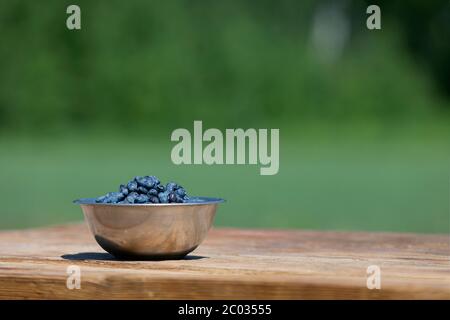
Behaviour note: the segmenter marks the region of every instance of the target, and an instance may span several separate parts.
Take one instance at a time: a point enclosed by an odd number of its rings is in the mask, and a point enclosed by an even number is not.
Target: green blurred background
[[[175,1],[31,1],[11,0],[0,2],[0,197],[1,201],[0,228],[21,228],[47,225],[82,219],[81,210],[70,202],[75,198],[101,195],[136,175],[150,174],[181,183],[192,194],[224,197],[229,201],[218,210],[216,225],[237,227],[399,231],[433,233],[449,233],[450,105],[450,1],[377,1],[381,8],[382,30],[366,29],[366,8],[373,1],[296,1],[243,0],[209,1],[205,0]],[[170,160],[170,132],[180,127],[192,130],[193,120],[202,120],[204,128],[280,128],[280,172],[274,176],[259,176],[259,165],[175,166]],[[81,6],[81,30],[71,31],[66,28],[66,8],[70,3]]]

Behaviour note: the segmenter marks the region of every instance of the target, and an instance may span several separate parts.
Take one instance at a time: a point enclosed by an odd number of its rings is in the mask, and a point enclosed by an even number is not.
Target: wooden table
[[[160,261],[117,261],[98,246],[83,223],[55,227],[20,231],[0,231],[0,298],[77,299],[287,299],[380,299],[423,298],[450,299],[450,258],[449,237],[444,235],[421,235],[411,234],[322,232],[283,230],[212,229],[204,243],[184,260]],[[367,268],[374,265],[380,268],[381,289],[367,289]],[[81,289],[67,289],[68,266],[79,266]]]

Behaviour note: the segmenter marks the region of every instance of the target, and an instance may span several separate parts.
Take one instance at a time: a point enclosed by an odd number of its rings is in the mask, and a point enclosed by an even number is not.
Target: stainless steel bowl
[[[122,259],[180,259],[192,251],[204,240],[213,221],[218,204],[225,201],[223,199],[203,197],[190,198],[189,203],[151,204],[106,204],[96,203],[94,198],[75,199],[74,203],[79,204],[82,209],[90,230],[94,236],[98,244],[105,250],[116,257]]]

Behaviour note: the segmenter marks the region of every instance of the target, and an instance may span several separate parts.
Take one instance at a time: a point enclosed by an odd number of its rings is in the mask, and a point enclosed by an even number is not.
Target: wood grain
[[[0,299],[270,299],[450,299],[450,249],[449,236],[381,233],[360,233],[230,229],[212,229],[204,243],[184,260],[160,261],[118,261],[99,248],[83,223],[63,226],[22,231],[0,231]],[[78,265],[81,271],[81,289],[68,290],[66,286],[67,270],[69,265]],[[381,290],[369,290],[366,285],[368,268],[372,264],[381,268]]]

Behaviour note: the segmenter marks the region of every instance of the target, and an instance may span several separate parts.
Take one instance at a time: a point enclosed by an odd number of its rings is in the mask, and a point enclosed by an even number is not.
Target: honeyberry
[[[173,203],[177,201],[177,198],[175,193],[171,192],[170,192],[168,196],[169,203]]]
[[[160,180],[155,176],[149,176],[149,177],[152,181],[153,179],[154,185],[158,185],[160,184]]]
[[[140,194],[135,200],[136,203],[147,203],[149,201],[149,197],[148,196],[144,194]]]
[[[139,194],[135,192],[132,192],[127,196],[126,201],[130,203],[135,203],[137,198],[139,197]]]
[[[127,187],[130,192],[133,192],[138,190],[138,186],[137,182],[132,180],[133,181],[128,182]]]
[[[125,185],[121,184],[118,192],[110,192],[95,199],[96,203],[126,204],[141,203],[180,203],[189,201],[189,199],[184,188],[174,182],[170,182],[165,185],[161,183],[159,179],[155,176],[136,176]]]
[[[179,187],[176,183],[172,182],[168,182],[170,183],[167,183],[166,188],[166,190],[171,192],[178,189]]]
[[[142,186],[139,186],[138,188],[138,192],[142,194],[146,194],[148,193],[148,189]]]
[[[150,196],[149,198],[150,202],[155,203],[160,203],[159,198],[156,196]]]
[[[169,201],[169,192],[165,191],[166,192],[162,192],[158,194],[158,196],[160,203],[168,203]]]
[[[151,188],[158,184],[154,178],[154,177],[148,176],[143,176],[145,177],[140,177],[135,181],[141,186],[149,189],[150,188]],[[159,181],[158,182],[159,184]]]
[[[122,193],[118,192],[111,192],[106,195],[106,196],[108,203],[115,203],[124,199],[124,195]]]
[[[181,187],[175,191],[176,194],[182,198],[183,197],[186,195],[185,189]]]
[[[127,196],[129,192],[129,191],[126,186],[121,184],[119,188],[119,191],[125,196]]]

